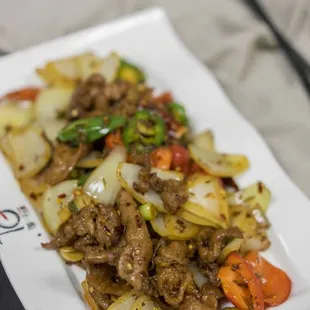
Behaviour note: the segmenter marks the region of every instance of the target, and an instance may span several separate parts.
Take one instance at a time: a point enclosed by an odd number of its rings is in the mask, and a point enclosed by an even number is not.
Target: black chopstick
[[[279,45],[285,53],[292,66],[295,70],[299,76],[308,95],[310,98],[310,66],[306,60],[297,52],[284,36],[280,32],[273,22],[270,17],[266,12],[262,5],[256,0],[243,0],[253,11],[260,18],[267,24],[279,43]]]

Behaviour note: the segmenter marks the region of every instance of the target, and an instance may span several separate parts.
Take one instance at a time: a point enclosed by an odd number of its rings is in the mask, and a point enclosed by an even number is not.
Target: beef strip
[[[238,227],[236,227],[225,229],[221,229],[215,230],[209,227],[205,227],[207,228],[202,229],[197,237],[197,242],[198,252],[200,257],[203,262],[208,263],[212,263],[216,261],[222,249],[223,249],[227,242],[234,238],[243,238],[243,234]]]
[[[80,212],[71,216],[68,221],[61,225],[61,226],[58,230],[54,239],[48,243],[41,245],[45,248],[50,249],[56,249],[68,245],[72,245],[82,251],[93,251],[93,248],[89,245],[96,245],[96,247],[104,248],[108,248],[112,245],[117,244],[121,237],[122,231],[121,221],[117,212],[113,207],[100,205],[96,206],[91,206],[81,208]]]
[[[148,278],[148,267],[152,257],[152,243],[145,221],[138,210],[135,202],[130,194],[123,189],[119,194],[117,202],[123,224],[125,228],[125,245],[122,250],[117,265],[118,275],[132,285],[136,291],[143,291],[146,293],[150,294],[151,287]]]
[[[100,265],[90,265],[87,271],[86,280],[89,286],[89,291],[92,288],[96,289],[99,293],[117,296],[121,296],[132,288],[126,284],[126,282],[117,276],[115,267],[109,266],[105,264]]]
[[[55,146],[51,164],[42,172],[41,177],[43,178],[44,182],[50,185],[54,185],[68,178],[70,173],[78,161],[87,155],[90,149],[90,146],[85,144],[81,144],[76,148],[70,147],[68,144],[60,143]]]
[[[123,80],[118,80],[112,83],[106,83],[103,77],[98,74],[94,74],[85,81],[81,83],[76,89],[72,97],[70,105],[67,114],[67,119],[74,119],[104,114],[121,115],[127,117],[133,116],[136,112],[139,106],[145,106],[152,98],[152,90],[145,85],[136,85]]]
[[[178,241],[174,241],[167,245],[162,247],[158,250],[158,254],[155,260],[156,268],[156,280],[159,294],[164,297],[166,303],[174,307],[178,307],[182,302],[186,293],[193,294],[196,290],[193,278],[188,266],[189,260],[187,257],[188,247],[185,242]]]

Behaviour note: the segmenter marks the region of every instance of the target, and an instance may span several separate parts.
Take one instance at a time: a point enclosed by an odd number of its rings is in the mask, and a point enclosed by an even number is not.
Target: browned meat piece
[[[185,242],[173,241],[168,245],[160,248],[157,256],[155,260],[156,266],[156,280],[159,294],[164,297],[166,303],[174,307],[178,307],[182,302],[186,293],[192,294],[196,291],[196,287],[194,283],[193,277],[188,267],[189,261],[187,257],[188,251],[188,247]]]
[[[91,249],[98,247],[99,243],[98,242],[94,237],[88,235],[84,235],[86,236],[81,237],[74,242],[73,246],[76,250],[84,252],[84,253],[90,250]]]
[[[106,84],[104,78],[98,74],[94,74],[85,81],[80,84],[76,89],[72,97],[71,102],[69,108],[67,112],[67,119],[74,119],[84,117],[87,112],[91,111],[94,107],[94,102],[97,96],[100,91]]]
[[[211,228],[207,227],[202,229],[197,237],[197,241],[198,251],[199,255],[203,262],[207,263],[211,263],[215,262],[219,255],[222,249],[223,249],[227,242],[234,238],[242,238],[243,235],[239,228],[235,227],[227,229],[221,229],[215,230]]]
[[[135,202],[130,194],[124,190],[122,190],[119,195],[117,201],[123,224],[125,228],[125,240],[126,244],[122,250],[117,266],[119,276],[125,280],[134,287],[134,290],[146,292],[150,290],[150,284],[148,278],[148,266],[152,257],[152,243],[145,221],[138,210]]]
[[[98,214],[96,220],[96,238],[100,244],[105,246],[105,248],[109,248],[116,245],[119,241],[123,233],[123,229],[120,217],[117,212],[115,208],[111,206],[98,206]]]
[[[56,237],[50,242],[46,244],[42,244],[44,248],[55,249],[67,245],[71,245],[76,241],[75,246],[79,248],[79,250],[89,250],[89,244],[93,244],[97,247],[108,248],[112,245],[116,244],[120,239],[122,234],[122,229],[120,217],[112,207],[108,207],[101,205],[97,206],[91,206],[82,208],[80,212],[71,216],[71,217],[67,222],[63,224],[57,232]],[[80,237],[85,237],[82,239],[76,240]],[[105,216],[107,221],[109,221],[108,224],[105,220]]]
[[[89,287],[89,292],[93,288],[101,294],[105,294],[117,296],[120,296],[130,290],[130,287],[121,279],[117,276],[115,267],[109,266],[105,264],[100,265],[91,265],[88,269],[86,277],[87,282]]]
[[[210,284],[214,287],[219,287],[220,285],[220,281],[217,276],[219,268],[218,264],[214,263],[206,263],[201,260],[201,258],[198,258],[197,260],[197,264],[200,269],[200,272],[208,279],[208,283]]]
[[[84,260],[86,263],[93,264],[102,264],[106,263],[110,265],[116,265],[120,255],[122,248],[120,247],[115,247],[113,248],[108,250],[96,249],[91,248],[86,251],[85,253]]]
[[[90,145],[80,144],[78,148],[74,148],[64,143],[59,143],[61,144],[57,144],[54,150],[52,161],[48,168],[44,170],[41,176],[43,178],[44,182],[50,185],[54,185],[68,178],[70,173],[76,164],[79,160],[87,155],[90,149]]]
[[[205,304],[216,309],[217,309],[218,305],[218,300],[224,297],[224,296],[220,288],[216,287],[215,287],[211,284],[205,283],[201,288],[200,290],[201,298],[204,304]]]
[[[98,308],[98,310],[107,310],[112,303],[111,296],[107,294],[100,294],[96,289],[92,288],[91,292],[89,292],[91,296],[95,302]]]
[[[134,115],[137,110],[138,106],[142,106],[152,99],[152,90],[144,85],[135,85],[123,80],[119,80],[109,84],[105,82],[103,77],[97,74],[94,74],[76,88],[75,93],[73,94],[70,106],[67,112],[67,119],[75,119],[90,116],[106,114],[122,115],[128,117]]]

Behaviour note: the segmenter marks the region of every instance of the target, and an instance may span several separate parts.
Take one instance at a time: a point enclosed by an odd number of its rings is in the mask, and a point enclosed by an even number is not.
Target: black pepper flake
[[[32,191],[29,195],[31,199],[35,200],[36,202],[37,198],[37,195],[33,192]]]
[[[60,194],[59,193],[58,198],[60,198],[62,199],[66,198],[67,195],[64,193]]]
[[[263,192],[263,184],[260,182],[258,182],[258,192],[261,193]]]

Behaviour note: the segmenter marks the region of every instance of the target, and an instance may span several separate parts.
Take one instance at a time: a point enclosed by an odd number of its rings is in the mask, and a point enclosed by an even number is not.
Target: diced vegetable
[[[197,147],[202,149],[215,151],[214,138],[213,134],[211,130],[207,130],[195,135],[192,139],[192,144],[193,144]]]
[[[112,149],[116,146],[119,145],[124,145],[123,141],[122,143],[122,138],[120,130],[116,130],[116,131],[110,133],[106,136],[105,141],[105,146],[109,149],[111,150]]]
[[[121,116],[99,116],[95,117],[91,117],[76,120],[72,122],[64,128],[58,133],[58,139],[63,142],[69,142],[77,145],[79,142],[90,143],[95,141],[101,138],[117,128],[122,127],[126,123],[126,119]]]
[[[6,134],[0,141],[0,146],[10,162],[14,170],[15,176],[19,178],[31,177],[35,175],[43,169],[49,161],[51,157],[51,147],[45,138],[41,129],[36,126],[26,126],[28,127],[13,130]]]
[[[267,212],[266,211],[270,203],[271,197],[271,193],[269,189],[261,182],[260,181],[255,183],[254,183],[247,187],[237,192],[228,194],[228,202],[230,205],[247,204],[251,206],[253,206],[257,205],[261,208],[263,212]]]
[[[84,168],[88,169],[89,168],[95,168],[99,166],[103,161],[104,160],[101,156],[101,153],[97,151],[92,151],[85,157],[79,161],[76,165],[76,167]]]
[[[158,147],[151,152],[149,156],[151,165],[153,167],[165,170],[169,170],[172,162],[172,154],[171,150],[167,147]]]
[[[65,113],[69,105],[73,91],[73,87],[69,86],[63,87],[58,87],[54,86],[52,87],[46,88],[41,91],[37,97],[35,103],[34,102],[35,115],[38,122],[43,124],[47,121],[55,120]]]
[[[191,239],[197,235],[199,231],[199,227],[198,226],[176,216],[169,214],[164,214],[166,215],[159,214],[155,219],[150,222],[153,228],[157,233],[163,237],[166,237],[172,240],[187,240]]]
[[[169,147],[172,153],[172,161],[171,165],[172,169],[180,169],[180,171],[185,172],[187,172],[189,168],[190,160],[189,151],[184,147],[180,145],[174,144]]]
[[[204,218],[213,223],[219,226],[224,228],[228,227],[228,223],[229,217],[225,191],[221,188],[217,179],[211,176],[201,174],[197,173],[189,177],[187,184],[188,184],[189,196],[188,202],[183,206],[184,209],[200,217]]]
[[[12,128],[16,128],[24,126],[29,124],[33,121],[34,117],[33,108],[31,103],[26,102],[22,104],[14,101],[3,100],[5,101],[0,102],[0,138],[6,133],[7,129]]]
[[[217,263],[221,265],[223,264],[229,254],[233,252],[238,252],[240,249],[244,240],[245,239],[239,238],[235,238],[226,245],[222,250],[217,260]]]
[[[262,251],[267,250],[270,246],[270,241],[266,233],[254,233],[250,234],[245,234],[245,238],[240,249],[241,253],[247,253],[250,251]]]
[[[56,120],[44,121],[40,122],[39,125],[44,131],[45,136],[47,137],[50,142],[54,145],[58,142],[57,141],[58,132],[65,127],[67,123],[66,120],[60,119],[54,119]]]
[[[144,204],[139,207],[139,210],[142,215],[144,219],[144,220],[149,221],[155,219],[157,215],[157,210],[153,205],[149,204]]]
[[[209,174],[214,176],[223,177],[232,177],[241,173],[247,170],[249,166],[249,162],[246,156],[243,155],[221,154],[214,151],[210,150],[203,149],[193,144],[189,144],[189,148],[191,156],[197,164]]]
[[[139,296],[135,295],[137,294],[133,292],[128,292],[117,299],[113,304],[109,306],[108,310],[131,310],[135,302],[138,298]]]
[[[181,104],[175,103],[170,103],[168,107],[168,108],[174,119],[175,120],[180,124],[183,125],[187,125],[188,122],[185,109]]]
[[[181,209],[178,213],[177,215],[183,218],[188,221],[198,225],[205,226],[215,227],[216,228],[220,226],[215,223],[210,221],[203,217],[201,217],[184,209]]]
[[[81,261],[84,257],[84,253],[76,250],[72,247],[70,246],[66,246],[59,249],[59,252],[62,258],[66,261],[71,263],[75,263]]]
[[[158,211],[163,212],[167,212],[163,206],[163,202],[160,195],[151,190],[144,194],[138,192],[134,190],[133,186],[134,182],[137,182],[139,178],[139,173],[141,166],[133,164],[128,163],[124,163],[119,165],[118,170],[118,175],[121,185],[137,200],[142,204],[148,204],[148,203],[152,204],[156,207]],[[157,173],[157,176],[162,179],[165,180],[171,179],[180,181],[183,179],[184,175],[180,173],[174,171],[157,169],[158,168],[152,168],[151,173]]]
[[[55,235],[59,226],[60,226],[62,222],[59,216],[60,211],[62,206],[72,199],[73,192],[77,185],[76,180],[68,180],[60,183],[48,189],[44,196],[42,207],[43,218],[47,227],[52,234]]]
[[[123,133],[123,141],[127,146],[131,144],[148,145],[153,145],[158,146],[162,144],[165,138],[165,124],[163,119],[159,116],[152,113],[147,110],[143,110],[136,112],[133,118],[130,119],[128,124]]]
[[[118,165],[126,160],[127,153],[125,148],[121,146],[116,146],[111,152],[104,160],[91,174],[84,185],[83,188],[85,192],[98,202],[108,205],[114,203],[119,192],[121,187],[117,174]]]
[[[120,65],[119,71],[118,74],[118,78],[124,80],[128,81],[135,84],[141,83],[145,81],[145,77],[143,71],[135,65],[134,65],[130,63],[126,60],[122,59]]]

